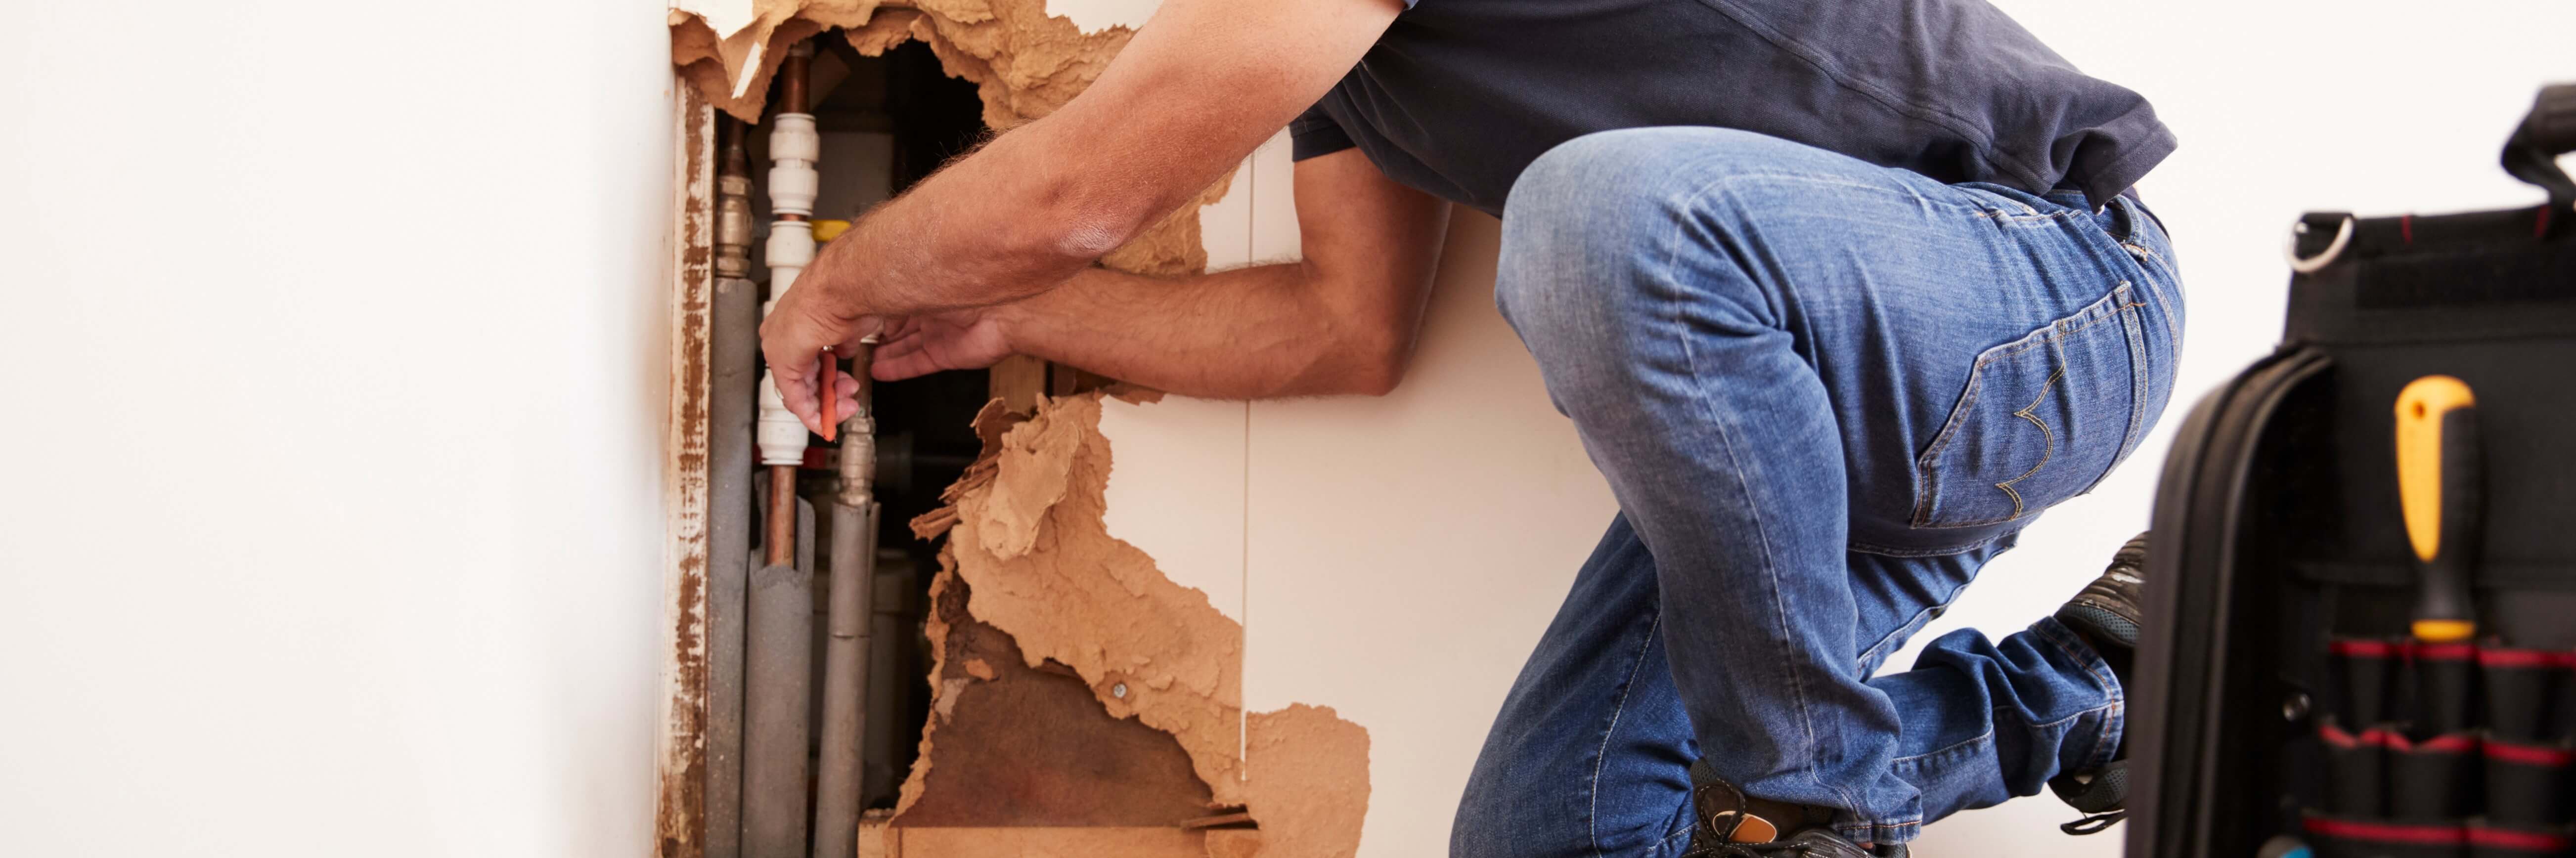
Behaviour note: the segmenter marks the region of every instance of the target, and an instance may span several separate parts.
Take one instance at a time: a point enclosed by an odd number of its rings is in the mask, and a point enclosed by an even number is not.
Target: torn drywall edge
[[[950,74],[977,83],[985,95],[987,124],[1002,131],[1052,112],[1090,85],[1134,32],[1122,26],[1086,34],[1068,18],[1049,15],[1040,0],[758,0],[751,20],[731,31],[719,31],[709,15],[687,4],[672,7],[666,17],[673,39],[673,61],[713,104],[746,121],[757,121],[771,78],[788,47],[826,29],[842,28],[857,51],[871,56],[911,38],[922,39],[938,51]]]
[[[1087,34],[1069,19],[1047,14],[1044,0],[758,0],[747,18],[727,7],[716,11],[714,3],[676,3],[667,14],[674,63],[681,77],[714,105],[745,121],[757,123],[773,76],[788,47],[837,26],[860,54],[874,57],[903,42],[918,39],[929,45],[948,74],[977,84],[987,126],[1002,132],[1055,111],[1094,81],[1133,34],[1122,26]],[[1208,262],[1199,231],[1198,209],[1225,196],[1232,172],[1101,261],[1105,266],[1134,273],[1168,276],[1200,272]],[[729,33],[718,30],[712,20],[748,21]]]
[[[1172,583],[1141,550],[1106,534],[1102,505],[1112,454],[1098,427],[1101,393],[1045,402],[1026,419],[989,405],[976,423],[988,451],[945,496],[951,505],[914,521],[915,532],[925,538],[948,534],[938,588],[966,583],[969,615],[1014,637],[1030,666],[1050,660],[1074,670],[1109,714],[1137,719],[1174,736],[1220,805],[1244,805],[1263,828],[1263,854],[1288,858],[1354,855],[1368,800],[1367,731],[1326,709],[1303,705],[1241,719],[1241,625],[1218,612],[1201,592]],[[917,799],[925,773],[917,768],[897,811]],[[929,633],[944,658],[947,627],[934,618]],[[921,759],[930,760],[939,718],[931,719]],[[960,672],[942,670],[936,676],[954,681]]]

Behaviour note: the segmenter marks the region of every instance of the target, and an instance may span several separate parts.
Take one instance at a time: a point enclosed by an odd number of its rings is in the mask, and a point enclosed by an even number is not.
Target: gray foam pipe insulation
[[[759,379],[757,327],[761,313],[757,284],[747,279],[719,279],[716,285],[713,313],[710,451],[709,590],[705,623],[708,659],[704,858],[740,858],[746,600],[752,556],[755,391]]]

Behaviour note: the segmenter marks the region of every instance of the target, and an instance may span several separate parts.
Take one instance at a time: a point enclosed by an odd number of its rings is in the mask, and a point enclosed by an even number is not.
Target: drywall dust
[[[1112,452],[1099,427],[1102,392],[1043,401],[1027,418],[989,404],[976,423],[987,451],[945,496],[949,506],[915,520],[914,531],[925,538],[947,535],[938,588],[966,585],[967,614],[1012,636],[1030,668],[1051,662],[1074,671],[1105,710],[1173,735],[1217,805],[1243,805],[1260,827],[1259,854],[1273,858],[1330,858],[1355,854],[1368,794],[1367,731],[1324,708],[1302,705],[1249,717],[1241,710],[1242,626],[1218,611],[1202,592],[1173,583],[1142,550],[1109,535],[1102,520]],[[934,652],[946,653],[947,624],[933,619]],[[905,786],[904,803],[917,799],[925,763]],[[951,681],[969,673],[942,669],[937,675]],[[928,762],[934,737],[925,737],[923,759]]]
[[[758,122],[772,77],[789,47],[836,27],[861,55],[876,56],[906,41],[921,40],[934,51],[948,74],[977,84],[986,126],[1002,133],[1055,111],[1091,85],[1133,34],[1123,26],[1086,34],[1068,18],[1046,14],[1044,0],[731,0],[725,11],[748,2],[750,15],[713,14],[720,0],[679,0],[668,14],[673,61],[681,76],[715,106],[747,122]],[[1101,260],[1108,267],[1134,273],[1167,276],[1199,272],[1207,266],[1197,209],[1224,196],[1230,175]],[[713,20],[748,21],[730,33],[718,33]]]

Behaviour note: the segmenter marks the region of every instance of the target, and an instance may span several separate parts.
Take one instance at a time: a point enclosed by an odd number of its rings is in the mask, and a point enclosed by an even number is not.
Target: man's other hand
[[[984,369],[1014,353],[992,308],[980,308],[937,314],[910,317],[891,325],[874,355],[872,376],[880,381],[898,381],[942,371]]]

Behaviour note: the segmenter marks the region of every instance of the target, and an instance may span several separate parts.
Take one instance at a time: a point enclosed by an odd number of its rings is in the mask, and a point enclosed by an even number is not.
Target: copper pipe
[[[771,466],[769,514],[767,518],[766,561],[772,565],[793,565],[795,561],[796,521],[797,515],[796,466]]]
[[[808,92],[812,46],[809,42],[796,44],[791,48],[779,67],[780,86],[779,113],[809,113]]]

